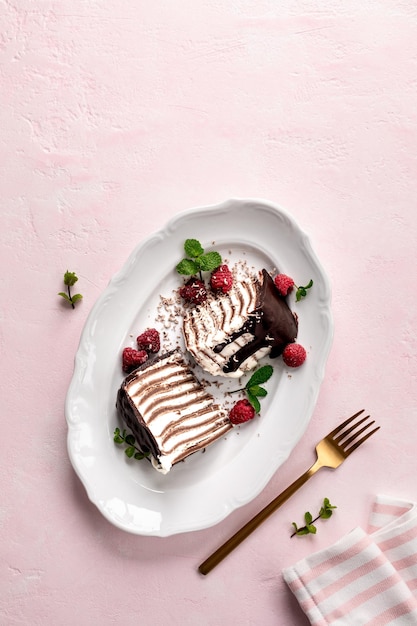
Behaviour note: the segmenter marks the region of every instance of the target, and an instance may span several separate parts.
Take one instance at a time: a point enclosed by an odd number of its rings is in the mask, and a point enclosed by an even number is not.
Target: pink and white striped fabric
[[[283,571],[284,578],[313,626],[352,626],[417,625],[417,504],[384,496],[379,496],[374,500],[367,533],[358,527],[331,546],[304,559]]]

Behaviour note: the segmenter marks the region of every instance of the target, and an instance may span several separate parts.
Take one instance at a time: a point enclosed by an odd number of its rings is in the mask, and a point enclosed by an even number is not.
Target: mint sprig
[[[144,453],[136,446],[136,442],[135,438],[132,434],[128,434],[125,429],[122,431],[117,427],[114,432],[114,436],[113,439],[116,444],[125,444],[126,446],[124,452],[128,458],[133,458],[137,460],[141,460],[145,458],[149,457],[150,452]]]
[[[273,373],[273,367],[270,365],[264,365],[254,372],[244,387],[240,389],[232,391],[231,393],[235,393],[243,390],[246,393],[248,400],[253,407],[256,413],[260,414],[261,406],[258,398],[261,398],[266,396],[268,392],[265,388],[260,386],[269,380]]]
[[[313,285],[313,281],[311,278],[307,285],[303,286],[299,286],[295,285],[296,287],[296,302],[299,302],[303,297],[307,296],[307,290],[311,288]]]
[[[202,280],[202,271],[213,271],[222,264],[222,256],[216,251],[205,252],[203,247],[197,239],[187,239],[184,244],[184,249],[186,257],[179,262],[176,267],[176,270],[179,274],[192,276],[199,274]]]
[[[292,522],[292,525],[295,529],[291,536],[292,537],[296,535],[299,536],[310,534],[316,534],[317,530],[315,523],[318,519],[327,519],[331,517],[333,513],[333,509],[338,508],[335,506],[330,504],[329,498],[324,498],[322,507],[321,507],[318,515],[313,519],[311,513],[307,511],[304,516],[305,525],[299,528],[295,522]]]
[[[70,303],[73,309],[75,308],[75,303],[82,299],[82,295],[78,293],[73,295],[71,293],[71,288],[78,280],[78,278],[74,272],[70,272],[67,270],[64,275],[64,283],[67,287],[67,292],[59,292],[58,295],[62,297],[69,303]]]
[[[204,250],[200,242],[196,239],[187,239],[184,244],[184,249],[187,256],[192,258],[196,258],[204,254]]]

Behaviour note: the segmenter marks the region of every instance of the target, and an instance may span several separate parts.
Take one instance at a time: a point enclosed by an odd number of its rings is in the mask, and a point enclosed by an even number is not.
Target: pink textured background
[[[281,580],[281,568],[342,536],[356,525],[365,526],[371,499],[378,492],[412,498],[416,495],[417,345],[416,272],[417,124],[417,10],[415,0],[291,0],[179,1],[113,0],[0,0],[0,101],[1,224],[0,329],[2,408],[0,494],[0,624],[19,626],[168,623],[183,626],[226,624],[304,626],[306,619]],[[92,305],[136,244],[181,210],[237,197],[263,197],[284,206],[307,232],[332,281],[335,337],[316,411],[304,437],[261,495],[214,528],[164,539],[133,536],[112,527],[90,503],[68,460],[63,406],[81,330]],[[335,473],[322,472],[205,579],[196,572],[197,564],[313,461],[313,445],[342,418],[365,406],[383,427],[373,440]],[[332,520],[321,523],[317,536],[289,540],[289,525],[308,508],[314,509],[325,495],[339,506]],[[72,312],[57,297],[65,269],[77,271],[84,301]]]

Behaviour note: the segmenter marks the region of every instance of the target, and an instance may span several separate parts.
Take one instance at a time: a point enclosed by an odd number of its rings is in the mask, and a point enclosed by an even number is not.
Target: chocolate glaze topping
[[[264,268],[262,274],[262,285],[255,310],[249,316],[248,320],[241,329],[228,338],[226,342],[216,345],[213,351],[220,353],[229,344],[245,333],[253,334],[253,339],[230,357],[223,369],[225,373],[236,371],[245,360],[262,348],[267,346],[271,347],[270,357],[274,358],[280,355],[288,343],[294,342],[297,336],[298,328],[297,319],[289,308],[285,300],[279,293],[272,279]]]
[[[145,454],[149,452],[156,458],[160,453],[158,445],[154,437],[144,421],[143,417],[134,405],[130,397],[126,392],[126,387],[130,381],[135,379],[139,371],[147,369],[151,364],[155,364],[175,352],[174,350],[160,357],[156,357],[150,362],[146,362],[126,377],[122,385],[118,391],[116,405],[117,411],[120,417],[132,431],[137,441],[137,445]]]
[[[128,397],[123,389],[119,389],[118,392],[116,405],[118,413],[121,418],[132,431],[136,439],[138,446],[142,452],[146,454],[150,452],[155,458],[160,452],[157,443],[144,422],[139,413],[135,415]]]

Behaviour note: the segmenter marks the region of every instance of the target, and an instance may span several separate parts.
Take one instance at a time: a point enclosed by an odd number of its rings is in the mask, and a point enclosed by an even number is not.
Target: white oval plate
[[[316,402],[333,336],[333,326],[330,305],[330,285],[306,235],[285,211],[265,201],[233,199],[217,206],[192,209],[177,215],[161,230],[137,246],[120,272],[115,275],[91,311],[84,327],[75,359],[74,374],[67,394],[65,410],[68,427],[68,448],[70,459],[91,500],[111,523],[126,531],[143,535],[165,536],[209,527],[258,495],[279,467],[287,458],[306,429]],[[296,303],[292,293],[288,303],[299,319],[298,341],[307,349],[308,358],[302,367],[289,371],[280,359],[268,360],[274,367],[274,374],[267,384],[268,396],[262,399],[262,414],[245,425],[234,429],[222,440],[174,467],[168,475],[160,475],[148,462],[129,459],[113,441],[113,431],[119,424],[115,408],[116,394],[123,378],[121,367],[121,350],[127,345],[134,346],[136,336],[147,327],[161,328],[160,295],[168,297],[183,281],[174,268],[183,255],[183,245],[186,238],[197,238],[206,248],[215,247],[230,263],[242,258],[258,269],[276,270],[291,275],[297,284],[305,285],[311,278],[315,282],[306,299]],[[166,344],[182,340],[178,330],[167,329]]]

